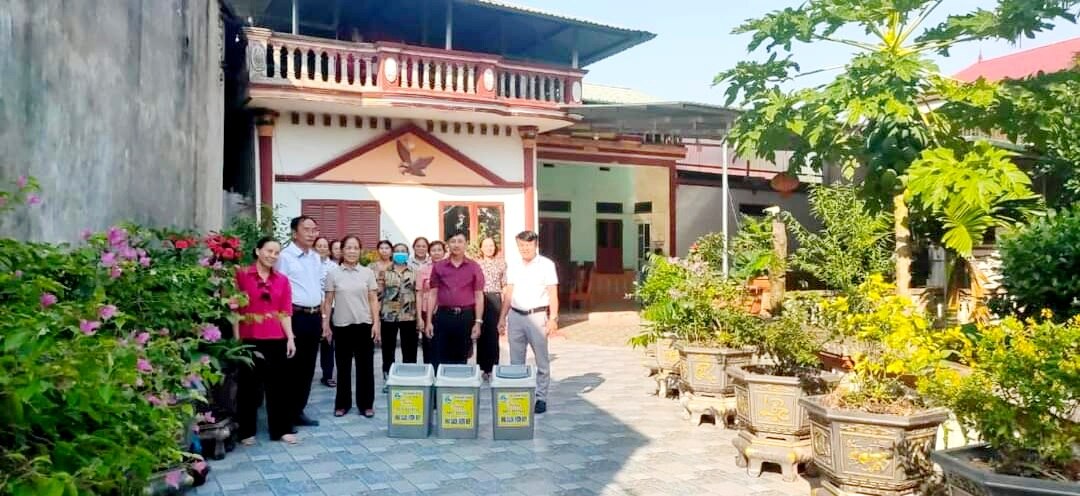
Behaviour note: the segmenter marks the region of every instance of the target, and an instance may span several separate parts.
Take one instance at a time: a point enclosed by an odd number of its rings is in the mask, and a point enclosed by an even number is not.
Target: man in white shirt
[[[503,294],[499,328],[500,334],[508,334],[511,364],[524,364],[528,347],[532,347],[537,369],[537,380],[535,413],[542,414],[547,410],[546,398],[550,380],[550,366],[548,350],[548,337],[557,330],[559,309],[558,294],[558,278],[555,265],[551,260],[538,254],[538,234],[533,231],[523,231],[516,236],[516,243],[522,260],[520,264],[514,264],[507,268],[507,280]]]
[[[296,353],[288,362],[288,384],[290,407],[294,415],[293,424],[300,426],[316,426],[320,423],[303,413],[308,403],[322,332],[321,325],[322,321],[321,308],[324,294],[322,285],[325,271],[320,255],[312,247],[319,234],[316,220],[302,215],[291,220],[292,242],[282,250],[275,269],[289,279],[291,287],[293,312],[292,325],[295,337]]]

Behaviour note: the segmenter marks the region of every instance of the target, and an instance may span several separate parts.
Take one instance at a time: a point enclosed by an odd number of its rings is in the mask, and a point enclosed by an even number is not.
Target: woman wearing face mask
[[[409,249],[404,243],[398,243],[393,247],[392,266],[381,274],[380,296],[382,343],[382,362],[383,376],[385,380],[395,359],[397,344],[397,336],[400,331],[401,339],[402,359],[404,363],[416,363],[416,359],[418,339],[416,293],[416,275],[409,265]]]
[[[409,265],[417,274],[422,267],[431,263],[431,260],[429,254],[429,247],[430,243],[426,237],[417,237],[413,243],[413,255],[409,260]]]
[[[417,275],[417,288],[420,311],[420,326],[422,330],[426,322],[431,319],[435,308],[435,296],[431,290],[430,281],[432,270],[432,265],[445,257],[447,252],[445,243],[439,240],[431,242],[429,248],[429,263],[422,267]],[[431,339],[425,334],[421,334],[421,345],[424,363],[431,364],[435,358]]]
[[[288,398],[284,373],[286,360],[296,353],[291,320],[292,309],[291,286],[288,278],[273,269],[281,250],[280,242],[265,236],[257,242],[254,251],[257,260],[252,266],[238,270],[235,277],[238,289],[248,296],[248,304],[238,310],[241,316],[238,328],[239,338],[243,344],[253,347],[252,364],[241,367],[238,382],[238,434],[244,446],[255,445],[257,412],[265,393],[268,430],[271,440],[294,444],[298,441],[292,430]]]
[[[327,277],[322,311],[323,315],[323,336],[335,342],[337,366],[341,380],[337,384],[334,415],[338,417],[344,416],[352,405],[352,364],[356,363],[356,404],[362,414],[369,418],[374,416],[374,385],[373,362],[374,346],[381,341],[379,313],[378,284],[371,270],[358,264],[362,245],[357,236],[348,236],[343,239],[343,262],[329,273]]]

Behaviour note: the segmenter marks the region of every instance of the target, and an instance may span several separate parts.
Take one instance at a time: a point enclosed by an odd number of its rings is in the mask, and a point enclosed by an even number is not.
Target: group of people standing
[[[337,388],[334,416],[346,416],[353,404],[353,364],[356,368],[355,404],[364,417],[373,417],[375,389],[373,355],[380,346],[384,382],[396,357],[399,339],[403,362],[418,363],[418,347],[426,364],[464,364],[474,355],[486,382],[499,360],[499,335],[508,335],[511,363],[524,365],[528,347],[532,347],[537,367],[536,413],[545,413],[550,372],[546,338],[557,329],[559,308],[555,264],[537,253],[538,235],[526,230],[515,237],[522,262],[508,266],[494,238],[481,239],[479,256],[474,260],[466,255],[467,235],[459,231],[444,242],[417,238],[411,246],[381,240],[376,247],[378,259],[366,266],[359,264],[363,247],[357,235],[337,240],[320,239],[316,220],[302,215],[291,221],[292,240],[284,247],[272,238],[262,238],[255,247],[256,263],[237,272],[237,286],[248,295],[248,304],[240,310],[239,338],[254,350],[252,365],[243,369],[239,383],[239,435],[245,445],[254,443],[256,413],[265,394],[270,439],[294,444],[297,426],[318,426],[319,422],[305,414],[318,357],[321,353],[322,384]],[[339,380],[333,380],[335,364]]]

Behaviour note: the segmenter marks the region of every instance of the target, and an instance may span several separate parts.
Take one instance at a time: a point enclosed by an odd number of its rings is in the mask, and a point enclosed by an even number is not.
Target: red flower
[[[222,257],[226,259],[232,259],[235,257],[235,253],[233,249],[231,248],[225,248],[222,253]]]
[[[189,242],[186,240],[178,240],[174,242],[176,249],[182,249],[180,250],[187,249],[189,246]]]

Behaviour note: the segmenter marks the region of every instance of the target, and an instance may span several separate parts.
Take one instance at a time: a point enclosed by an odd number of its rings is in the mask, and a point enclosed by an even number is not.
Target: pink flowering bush
[[[199,459],[184,451],[196,418],[195,403],[205,399],[191,386],[218,381],[222,359],[243,357],[240,347],[226,336],[235,307],[245,302],[233,285],[232,265],[214,260],[205,267],[197,262],[212,253],[201,241],[178,243],[174,239],[203,240],[203,236],[117,225],[102,233],[84,232],[82,245],[73,246],[0,239],[0,350],[0,479],[0,494],[140,494],[157,473],[165,485],[178,484],[182,477],[176,466]],[[19,179],[13,192],[0,192],[0,212],[16,208],[32,208],[41,201],[33,179]]]

